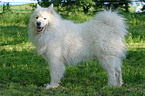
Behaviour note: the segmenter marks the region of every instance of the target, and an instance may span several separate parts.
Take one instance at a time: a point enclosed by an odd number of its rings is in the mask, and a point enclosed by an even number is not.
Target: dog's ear
[[[37,3],[37,8],[41,8],[42,7],[38,4]]]
[[[54,14],[54,10],[53,5],[52,3],[48,8],[50,13]]]
[[[48,7],[51,7],[53,10],[53,4],[52,4]]]

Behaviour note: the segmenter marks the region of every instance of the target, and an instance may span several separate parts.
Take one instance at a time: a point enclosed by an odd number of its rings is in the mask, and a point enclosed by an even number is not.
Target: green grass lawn
[[[123,60],[122,72],[124,84],[121,88],[114,88],[106,87],[106,89],[101,89],[107,85],[107,77],[105,72],[98,63],[97,61],[88,61],[84,64],[80,63],[79,65],[75,66],[66,67],[66,72],[64,76],[61,81],[61,85],[56,89],[45,90],[44,84],[50,82],[49,67],[46,61],[42,57],[38,56],[35,50],[35,47],[30,43],[28,39],[27,28],[29,20],[29,17],[31,13],[30,11],[23,13],[10,13],[0,14],[0,72],[0,96],[145,96],[145,37],[145,14],[123,13],[123,14],[127,19],[126,21],[128,25],[128,29],[129,33],[126,38],[127,52],[127,58]],[[62,10],[58,12],[63,15],[64,18],[70,19],[76,22],[83,22],[88,20],[92,18],[92,14],[86,15],[81,12],[76,11],[75,10],[70,11],[66,10]],[[15,6],[18,8],[21,6]],[[73,14],[72,11],[75,11]]]

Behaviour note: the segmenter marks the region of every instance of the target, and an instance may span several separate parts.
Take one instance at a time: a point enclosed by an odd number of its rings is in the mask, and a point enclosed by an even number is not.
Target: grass
[[[127,53],[127,58],[123,60],[122,72],[124,83],[121,88],[114,88],[106,87],[106,89],[101,89],[107,85],[107,77],[105,72],[98,63],[97,61],[87,61],[86,63],[75,66],[66,67],[66,72],[64,76],[61,81],[61,86],[56,89],[45,90],[44,84],[50,82],[49,67],[46,61],[42,57],[38,56],[33,45],[29,42],[27,32],[27,27],[29,20],[30,11],[27,11],[23,13],[10,13],[0,14],[0,72],[0,96],[144,96],[145,94],[145,37],[144,39],[145,33],[145,21],[144,23],[145,14],[123,13],[127,20],[129,34],[126,38],[127,44],[126,42],[128,52]],[[73,20],[76,22],[83,22],[88,20],[93,17],[91,13],[85,15],[74,8],[74,10],[69,11],[65,9],[58,12],[65,18]],[[18,8],[20,6],[15,6]],[[24,5],[20,7],[25,7]],[[27,6],[28,10],[30,8]],[[72,13],[75,12],[75,14]]]

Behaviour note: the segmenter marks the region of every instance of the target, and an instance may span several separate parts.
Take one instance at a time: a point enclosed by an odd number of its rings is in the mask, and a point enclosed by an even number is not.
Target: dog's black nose
[[[41,22],[38,22],[36,23],[38,27],[39,26],[41,25]]]

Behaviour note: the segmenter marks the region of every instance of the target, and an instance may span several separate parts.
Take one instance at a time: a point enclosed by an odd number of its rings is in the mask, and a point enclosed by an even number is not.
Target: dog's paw
[[[60,85],[59,84],[49,85],[51,84],[46,84],[45,83],[46,89],[56,88]]]

